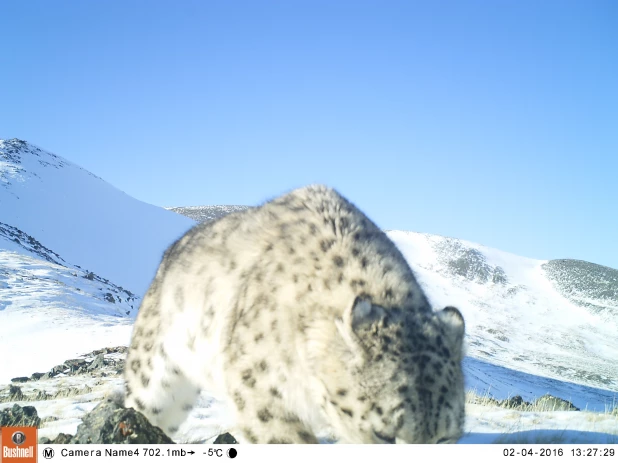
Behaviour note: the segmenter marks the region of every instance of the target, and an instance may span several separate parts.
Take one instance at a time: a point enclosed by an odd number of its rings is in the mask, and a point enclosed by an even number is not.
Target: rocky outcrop
[[[225,433],[218,436],[213,443],[214,444],[236,444],[238,443],[234,437],[229,433]]]
[[[100,375],[104,376],[111,373],[121,374],[124,368],[124,357],[121,359],[115,359],[105,355],[114,353],[126,354],[128,348],[124,346],[106,348],[94,351],[84,357],[94,357],[93,361],[85,358],[67,360],[44,373],[37,372],[28,377],[24,376],[11,379],[11,383],[23,383],[56,377],[61,374],[67,376],[81,375],[96,372]],[[29,400],[28,399],[16,399],[14,400]]]
[[[576,407],[570,402],[566,400],[547,394],[533,401],[534,406],[537,410],[548,411],[579,411],[580,409]]]
[[[514,410],[525,411],[577,411],[581,410],[568,401],[548,394],[546,394],[530,402],[525,401],[522,396],[518,395],[502,400],[498,400],[491,397],[482,398],[480,402],[486,404]]]
[[[22,407],[15,403],[12,408],[6,409],[0,411],[0,427],[8,427],[27,426],[38,427],[41,421],[35,408],[30,406]]]
[[[170,444],[174,443],[161,429],[150,424],[144,415],[133,409],[125,409],[112,398],[109,398],[97,406],[94,410],[83,417],[82,422],[78,427],[76,435],[71,439],[69,443],[80,444]]]

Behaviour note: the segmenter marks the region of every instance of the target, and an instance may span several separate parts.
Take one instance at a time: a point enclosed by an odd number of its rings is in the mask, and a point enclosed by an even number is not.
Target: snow
[[[600,413],[559,411],[549,412],[523,412],[495,407],[490,407],[478,405],[467,405],[466,414],[466,425],[467,431],[460,440],[459,444],[485,444],[489,443],[512,444],[545,444],[549,443],[562,444],[618,444],[618,436],[615,432],[618,428],[618,417]]]
[[[0,373],[0,384],[8,383],[10,378],[47,370],[65,360],[102,347],[128,344],[133,320],[123,315],[131,307],[126,303],[110,303],[101,298],[101,283],[76,276],[70,269],[28,256],[0,249],[0,351],[13,353],[17,355],[3,355]]]

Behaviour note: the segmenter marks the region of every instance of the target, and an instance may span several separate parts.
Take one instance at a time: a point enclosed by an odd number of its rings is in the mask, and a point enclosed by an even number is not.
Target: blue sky
[[[447,1],[137,1],[37,1],[5,0],[0,4],[0,138],[22,138],[75,162],[140,200],[159,205],[254,204],[306,183],[322,182],[338,188],[383,228],[426,232],[461,238],[533,258],[578,258],[618,268],[618,3],[611,1],[525,0]]]

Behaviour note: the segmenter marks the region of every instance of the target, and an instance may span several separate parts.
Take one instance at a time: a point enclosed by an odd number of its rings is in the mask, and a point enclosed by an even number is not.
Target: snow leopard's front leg
[[[311,430],[297,417],[291,414],[285,407],[280,393],[276,388],[264,389],[255,386],[253,378],[246,371],[244,384],[232,392],[233,403],[238,420],[242,427],[238,430],[243,434],[247,443],[262,444],[318,444],[317,439]],[[254,384],[253,389],[249,384]]]
[[[259,444],[277,443],[282,444],[286,443],[312,444],[318,442],[310,427],[300,420],[293,410],[289,409],[289,404],[284,395],[288,379],[281,368],[282,360],[275,358],[278,354],[274,353],[269,357],[259,355],[245,354],[241,362],[235,362],[234,357],[240,357],[241,351],[255,353],[260,351],[255,348],[251,352],[248,346],[242,344],[239,338],[247,338],[246,333],[242,337],[237,334],[236,342],[231,349],[236,355],[232,355],[231,360],[225,373],[229,405],[234,409],[238,425],[238,429],[245,437],[244,442]]]

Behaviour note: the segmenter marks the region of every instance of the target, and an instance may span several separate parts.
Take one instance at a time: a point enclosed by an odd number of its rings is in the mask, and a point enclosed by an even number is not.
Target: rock
[[[69,444],[73,438],[73,436],[69,434],[59,433],[59,434],[53,441],[54,444]]]
[[[43,377],[46,373],[33,373],[30,378],[30,379],[35,381],[38,380]]]
[[[128,351],[128,347],[124,346],[119,346],[115,347],[108,347],[93,351],[90,355],[97,355],[103,353],[103,354],[120,353],[127,353]]]
[[[37,401],[50,400],[52,397],[49,395],[44,391],[37,390],[36,393],[32,399]]]
[[[94,410],[83,417],[83,423],[78,426],[76,435],[71,439],[71,443],[82,444],[170,444],[174,443],[161,429],[150,424],[146,418],[139,412],[131,408],[127,409],[123,408],[114,400],[108,398],[97,406]]]
[[[54,376],[58,374],[63,373],[67,368],[64,364],[62,365],[58,365],[54,367],[50,370],[49,375],[53,377]]]
[[[64,370],[69,369],[70,372],[73,373],[79,372],[82,368],[84,368],[88,366],[88,364],[85,360],[81,359],[72,359],[64,362],[64,366],[65,366]]]
[[[217,437],[213,443],[214,444],[236,444],[238,443],[234,437],[229,433],[225,432],[227,433],[222,434]]]
[[[493,273],[492,282],[497,284],[506,285],[508,282],[508,280],[505,272],[501,267],[497,266],[496,268],[495,266]]]
[[[11,382],[20,383],[24,383],[28,381],[30,379],[27,377],[16,377],[11,379]]]
[[[580,409],[576,407],[570,402],[553,396],[549,394],[547,394],[535,400],[533,403],[536,407],[541,409],[545,411],[579,411]]]
[[[529,403],[524,401],[520,394],[515,396],[504,400],[499,403],[499,405],[505,408],[513,409],[517,408],[518,409],[522,409],[526,407],[532,405]]]
[[[19,401],[24,400],[24,396],[22,392],[20,387],[12,385],[10,385],[9,388],[9,400],[12,401]]]
[[[69,434],[59,433],[57,437],[52,440],[48,438],[42,438],[39,440],[39,444],[45,445],[50,444],[70,444],[74,436],[73,436]]]
[[[41,421],[35,408],[31,406],[22,407],[16,404],[14,404],[12,408],[0,411],[0,427],[35,426],[33,427],[38,427]]]
[[[90,371],[95,369],[99,369],[105,366],[105,362],[104,355],[103,353],[99,353],[95,358],[87,367],[87,370]]]
[[[87,385],[80,389],[75,387],[62,388],[51,397],[55,399],[61,398],[78,396],[92,392],[92,389]]]

